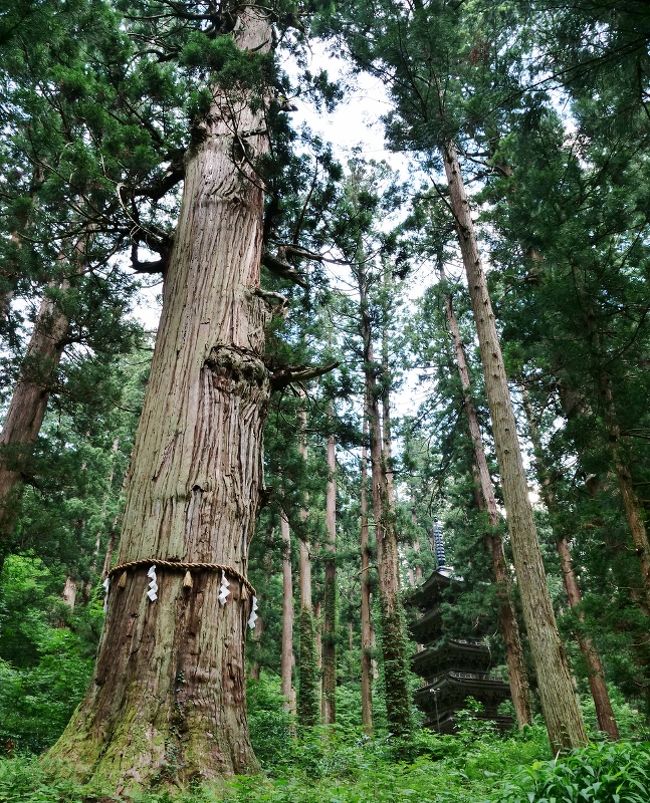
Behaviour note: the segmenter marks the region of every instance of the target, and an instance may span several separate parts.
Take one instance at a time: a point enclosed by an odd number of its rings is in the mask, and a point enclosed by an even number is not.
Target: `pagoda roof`
[[[466,698],[470,696],[487,705],[494,707],[510,697],[510,691],[508,683],[496,678],[491,678],[483,673],[449,671],[440,674],[432,679],[430,683],[418,689],[415,694],[415,699],[419,707],[425,710],[433,710],[437,707],[439,711],[460,707]]]
[[[414,655],[412,662],[413,671],[420,676],[427,677],[437,674],[444,669],[471,670],[486,673],[491,665],[491,652],[489,646],[484,642],[478,639],[456,638],[447,638],[429,646]]]
[[[411,624],[410,629],[413,636],[418,642],[424,644],[437,641],[440,637],[442,632],[442,614],[439,606],[436,606],[427,611],[419,618]]]
[[[454,583],[463,583],[462,578],[454,577],[453,570],[449,567],[440,567],[434,571],[424,583],[412,591],[408,598],[408,602],[410,605],[422,608],[427,608],[441,599],[443,591],[448,588]]]

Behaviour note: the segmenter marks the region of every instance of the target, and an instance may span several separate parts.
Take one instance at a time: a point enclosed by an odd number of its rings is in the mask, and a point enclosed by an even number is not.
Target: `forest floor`
[[[441,737],[421,729],[408,741],[385,738],[370,739],[343,729],[313,729],[288,742],[277,732],[277,742],[267,730],[266,748],[257,749],[265,769],[264,774],[233,779],[218,787],[197,787],[183,791],[157,790],[127,798],[134,803],[299,803],[429,803],[520,803],[561,803],[647,803],[650,799],[650,742],[626,740],[615,744],[596,742],[586,749],[556,760],[550,756],[544,728],[536,725],[519,734],[502,737],[480,727],[467,729],[458,736]],[[106,803],[124,798],[46,774],[34,756],[0,760],[0,803]]]
[[[469,710],[459,715],[459,734],[443,737],[417,725],[409,738],[398,739],[386,734],[381,695],[374,696],[375,737],[370,738],[362,732],[359,721],[360,701],[358,689],[342,683],[337,689],[337,726],[300,728],[284,709],[278,676],[263,671],[260,679],[248,683],[248,717],[252,743],[263,772],[227,780],[217,787],[197,786],[186,790],[168,787],[174,768],[167,770],[159,788],[127,798],[114,796],[111,790],[82,785],[45,771],[37,756],[58,738],[87,683],[87,667],[81,663],[74,681],[74,649],[65,660],[66,674],[59,665],[50,666],[41,685],[31,680],[31,693],[10,697],[12,674],[0,674],[0,803],[109,803],[123,799],[138,803],[388,803],[650,803],[650,728],[644,714],[614,694],[614,707],[622,739],[617,743],[604,742],[596,730],[593,703],[587,695],[582,696],[582,709],[592,740],[590,747],[556,759],[551,753],[541,718],[521,732],[497,733],[491,724],[475,720]],[[67,699],[52,677],[73,688],[74,694]],[[58,706],[53,689],[63,698],[63,707]],[[15,755],[3,757],[2,750],[13,749]]]

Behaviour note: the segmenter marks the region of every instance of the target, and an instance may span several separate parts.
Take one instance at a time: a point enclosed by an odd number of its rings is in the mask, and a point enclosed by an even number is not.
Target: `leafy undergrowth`
[[[647,724],[639,712],[625,706],[615,708],[624,740],[615,744],[595,740],[588,748],[554,760],[549,750],[545,729],[540,723],[521,732],[500,736],[491,724],[475,719],[470,710],[458,714],[460,733],[446,737],[418,728],[408,741],[381,735],[371,739],[362,734],[355,717],[360,701],[342,695],[337,701],[338,726],[297,730],[294,722],[285,711],[276,677],[251,683],[248,694],[250,731],[254,750],[264,769],[260,775],[231,779],[218,787],[197,787],[186,791],[159,789],[133,798],[133,803],[352,803],[596,803],[648,803],[650,799],[650,744],[647,740]],[[108,803],[116,799],[106,790],[81,786],[65,778],[48,775],[34,756],[0,760],[0,803]]]
[[[582,803],[599,802],[608,803],[648,803],[650,799],[650,742],[635,744],[623,742],[615,744],[595,744],[560,759],[547,762],[536,762],[521,774],[517,783],[509,784],[498,803],[518,803],[522,800],[541,802]]]
[[[263,775],[236,778],[218,789],[198,788],[175,794],[163,790],[135,797],[134,803],[294,803],[434,802],[439,803],[574,803],[647,803],[650,799],[650,743],[595,744],[557,760],[550,759],[543,729],[535,726],[521,735],[502,738],[490,733],[467,732],[455,737],[440,737],[422,730],[409,742],[384,739],[369,740],[349,731],[314,729],[300,735],[275,754],[275,761]],[[107,803],[115,799],[100,790],[83,787],[64,779],[48,777],[35,758],[17,758],[0,762],[0,803]]]

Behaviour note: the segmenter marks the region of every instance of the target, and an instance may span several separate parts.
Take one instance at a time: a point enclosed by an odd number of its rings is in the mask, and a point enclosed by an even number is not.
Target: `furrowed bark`
[[[246,86],[228,90],[214,89],[212,107],[204,123],[203,138],[188,156],[180,217],[164,285],[162,315],[129,474],[118,563],[156,557],[225,564],[245,575],[262,483],[262,430],[270,393],[270,380],[262,358],[270,309],[258,292],[263,230],[263,195],[259,177],[250,166],[268,151],[263,105]],[[158,568],[158,601],[147,599],[147,568],[129,569],[124,588],[112,583],[106,621],[90,690],[49,756],[67,763],[75,774],[123,793],[157,782],[180,784],[258,769],[249,739],[245,703],[244,642],[251,601],[246,587],[230,577],[230,594],[224,607],[218,601],[221,573],[194,569],[191,589],[183,588],[184,573]],[[251,52],[268,52],[273,34],[263,11],[247,6],[236,21],[233,36],[239,48]],[[247,159],[241,154],[245,137]]]
[[[281,659],[281,690],[285,700],[284,707],[285,711],[295,713],[296,702],[295,691],[292,684],[292,677],[294,660],[293,647],[293,634],[294,618],[291,552],[291,538],[289,524],[286,515],[282,511],[281,516],[281,532],[283,553],[282,558],[283,590]]]
[[[506,657],[511,694],[518,725],[521,729],[531,722],[530,693],[527,670],[515,611],[512,598],[512,587],[505,560],[502,541],[497,532],[501,519],[497,505],[494,487],[489,470],[477,414],[471,395],[471,381],[463,344],[453,306],[451,294],[445,295],[445,312],[453,344],[455,360],[461,384],[463,402],[472,444],[482,507],[486,511],[491,530],[485,537],[485,543],[491,558],[499,606],[499,624],[506,650]]]
[[[327,442],[327,455],[328,477],[326,493],[326,522],[327,534],[325,567],[323,633],[323,722],[330,725],[336,721],[336,614],[337,605],[336,582],[336,450],[334,435],[330,435]]]
[[[61,596],[65,604],[72,610],[74,610],[76,601],[78,586],[78,582],[71,576],[69,574],[66,578]]]
[[[582,595],[574,568],[569,544],[566,533],[557,531],[556,524],[559,507],[554,491],[550,472],[545,459],[538,425],[526,388],[522,390],[526,416],[533,450],[535,467],[543,501],[552,520],[563,580],[568,602],[579,622],[576,638],[587,667],[589,684],[594,703],[599,729],[616,741],[619,737],[618,728],[606,685],[603,665],[598,651],[591,637],[584,631],[585,615],[581,607]]]
[[[556,750],[578,747],[586,744],[587,738],[576,698],[565,652],[560,638],[548,588],[522,460],[508,383],[485,274],[481,261],[469,204],[463,182],[457,153],[454,143],[447,142],[441,147],[452,207],[477,330],[496,451],[503,487],[504,499],[527,632],[537,676],[541,704],[552,748]]]

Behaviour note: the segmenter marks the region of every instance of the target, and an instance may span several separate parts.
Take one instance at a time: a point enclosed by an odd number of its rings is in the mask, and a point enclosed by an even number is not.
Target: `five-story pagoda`
[[[446,565],[441,525],[434,524],[432,534],[433,545],[438,566],[434,573],[410,596],[410,604],[421,613],[411,628],[414,639],[422,646],[413,659],[413,671],[423,678],[423,684],[415,693],[415,703],[426,713],[426,726],[442,733],[453,733],[456,725],[454,714],[465,706],[468,697],[474,698],[484,706],[477,718],[494,721],[501,727],[508,727],[513,722],[510,717],[498,715],[498,706],[511,697],[508,683],[491,675],[491,651],[480,630],[476,630],[468,637],[453,637],[445,633],[441,608],[443,602],[455,604],[465,591],[465,584],[462,578],[455,576],[452,569]]]

